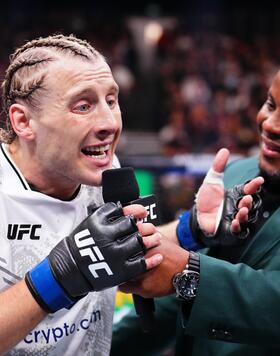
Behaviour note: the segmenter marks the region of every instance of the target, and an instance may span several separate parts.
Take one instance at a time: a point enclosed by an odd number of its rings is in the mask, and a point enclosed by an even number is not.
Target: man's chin
[[[278,160],[273,159],[269,159],[261,155],[259,159],[259,166],[261,173],[263,173],[266,175],[271,176],[280,176],[280,161]]]
[[[259,164],[260,174],[265,180],[265,181],[270,183],[271,184],[276,184],[280,186],[280,167],[277,166],[279,165],[275,165],[275,162],[270,162],[265,159],[261,159],[260,157]]]
[[[98,172],[95,173],[93,177],[91,177],[85,182],[83,183],[86,185],[99,187],[102,186],[102,175],[105,170],[108,170],[112,168],[111,166],[103,169],[99,169]]]

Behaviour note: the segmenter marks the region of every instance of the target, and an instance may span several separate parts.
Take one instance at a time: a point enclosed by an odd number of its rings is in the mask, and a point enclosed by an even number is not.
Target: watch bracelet
[[[200,258],[199,254],[192,251],[189,251],[189,258],[188,262],[186,266],[186,270],[197,272],[199,273],[200,271]]]

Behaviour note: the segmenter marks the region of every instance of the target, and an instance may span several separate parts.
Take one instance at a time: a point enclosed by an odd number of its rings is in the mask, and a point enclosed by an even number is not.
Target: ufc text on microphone
[[[113,169],[107,170],[103,172],[102,180],[103,188],[103,196],[104,202],[115,202],[120,201],[124,207],[131,204],[140,204],[144,206],[148,213],[147,217],[142,222],[149,222],[155,225],[160,225],[160,216],[156,196],[153,194],[142,197],[140,197],[140,193],[138,183],[134,171],[132,167],[123,167],[125,168]]]

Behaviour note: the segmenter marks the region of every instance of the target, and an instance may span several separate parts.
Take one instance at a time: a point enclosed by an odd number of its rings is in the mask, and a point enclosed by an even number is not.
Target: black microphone
[[[154,195],[150,195],[142,197],[139,197],[140,193],[138,183],[132,167],[125,167],[124,168],[105,170],[102,175],[103,195],[104,202],[121,202],[124,207],[131,204],[141,204],[146,208],[148,215],[143,221],[152,223],[155,225],[160,225],[160,220],[159,211],[156,196]],[[146,298],[133,294],[133,298],[135,310],[140,319],[142,329],[144,332],[148,332],[152,331],[155,322],[154,315],[155,307],[153,298]]]

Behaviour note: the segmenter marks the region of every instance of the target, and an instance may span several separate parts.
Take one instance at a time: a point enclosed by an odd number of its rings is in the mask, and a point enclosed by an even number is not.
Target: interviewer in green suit
[[[153,333],[144,335],[137,324],[136,318],[131,315],[124,319],[115,329],[112,350],[112,356],[117,353],[151,356],[161,355],[161,350],[176,337],[176,355],[211,356],[249,356],[280,355],[280,181],[280,72],[278,72],[273,81],[266,101],[258,114],[257,119],[261,140],[259,156],[234,162],[226,168],[224,178],[226,188],[243,183],[259,175],[263,176],[265,180],[262,191],[262,206],[259,212],[258,218],[251,228],[249,237],[240,246],[218,246],[199,251],[199,278],[195,295],[192,299],[180,301],[174,295],[174,287],[172,283],[174,272],[179,265],[182,271],[189,260],[189,252],[171,241],[170,235],[175,236],[175,223],[169,226],[169,238],[163,239],[162,245],[155,249],[165,257],[159,267],[148,273],[138,281],[122,287],[123,291],[129,290],[147,297],[161,297],[168,294],[172,296],[157,299],[156,308],[157,324]]]

